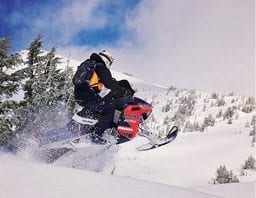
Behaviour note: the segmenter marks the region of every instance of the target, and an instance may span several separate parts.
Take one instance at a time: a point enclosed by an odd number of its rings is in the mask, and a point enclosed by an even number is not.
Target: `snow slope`
[[[87,154],[93,151],[81,150],[75,153],[70,153],[61,158],[52,165],[44,165],[31,158],[25,153],[12,157],[4,155],[0,157],[0,173],[1,177],[0,184],[1,192],[5,192],[6,197],[16,197],[20,194],[24,197],[60,197],[70,197],[74,194],[78,197],[86,195],[94,198],[96,193],[98,197],[154,197],[158,196],[165,197],[211,197],[210,195],[193,192],[196,190],[222,197],[231,198],[255,198],[255,171],[248,171],[241,176],[241,168],[247,158],[251,155],[255,157],[255,148],[252,142],[252,136],[248,136],[253,126],[246,124],[251,122],[252,116],[256,114],[256,109],[249,113],[242,112],[248,97],[240,96],[223,96],[219,94],[217,98],[213,98],[210,93],[202,93],[197,91],[177,88],[167,88],[148,84],[132,76],[119,72],[114,72],[114,76],[118,79],[128,79],[137,91],[136,96],[140,97],[153,104],[154,108],[153,115],[148,125],[159,135],[163,135],[168,128],[168,124],[172,125],[176,120],[171,119],[181,107],[193,100],[193,107],[189,113],[182,115],[185,122],[176,140],[170,145],[146,152],[138,152],[135,148],[145,142],[145,138],[139,137],[108,152],[103,153],[99,156],[93,155],[88,158]],[[232,170],[238,177],[241,183],[235,184],[215,185],[211,184],[217,169],[221,165],[225,165],[228,170]],[[214,126],[209,126],[202,132],[198,129],[185,128],[185,123],[202,125],[205,119],[210,113],[216,120]],[[235,112],[230,121],[221,116],[217,117],[220,111],[224,114],[228,108],[233,108]],[[70,60],[69,64],[76,68],[80,61]],[[226,102],[220,105],[218,99],[222,99]],[[62,67],[66,66],[66,60],[64,60]],[[185,190],[184,188],[193,190]]]
[[[256,183],[254,182],[244,182],[246,183],[232,184],[215,185],[207,186],[201,186],[193,188],[193,189],[201,192],[205,192],[216,195],[229,198],[243,198],[256,197]]]
[[[180,134],[174,142],[164,147],[154,150],[141,153],[135,151],[134,146],[135,142],[130,142],[129,145],[122,145],[117,157],[116,158],[116,175],[129,176],[142,179],[173,185],[188,187],[199,185],[207,185],[215,175],[217,167],[224,164],[230,169],[234,171],[236,175],[240,175],[240,169],[244,160],[246,160],[247,156],[255,154],[253,148],[244,146],[249,140],[249,136],[244,136],[240,134],[231,133],[227,130],[223,132],[223,127],[215,130],[209,130],[207,134],[201,133],[192,134],[190,133]]]
[[[213,196],[208,194],[161,184],[157,183],[143,181],[130,178],[112,176],[72,169],[57,167],[35,163],[30,163],[18,160],[15,157],[7,155],[0,155],[0,173],[1,177],[0,184],[1,197],[6,198],[30,198],[34,197],[41,198],[54,198],[59,197],[64,198],[77,197],[75,198],[90,197],[110,198],[120,197],[124,198],[137,197],[145,197],[149,198],[162,197],[162,198],[169,197],[174,197],[185,198],[189,197],[206,198],[213,198],[219,196]]]

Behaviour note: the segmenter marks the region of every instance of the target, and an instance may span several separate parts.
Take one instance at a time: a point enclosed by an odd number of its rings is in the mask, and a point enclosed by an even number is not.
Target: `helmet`
[[[99,51],[99,55],[104,62],[109,69],[112,63],[113,63],[114,59],[110,53],[108,51],[104,50],[100,52]]]

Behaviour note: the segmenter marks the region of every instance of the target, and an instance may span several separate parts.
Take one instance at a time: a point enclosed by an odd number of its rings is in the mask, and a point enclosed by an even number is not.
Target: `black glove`
[[[130,90],[126,89],[124,94],[123,97],[132,96],[133,96],[133,94]]]

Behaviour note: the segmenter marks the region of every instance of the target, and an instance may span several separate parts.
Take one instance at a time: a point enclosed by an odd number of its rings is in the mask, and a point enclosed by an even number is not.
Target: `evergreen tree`
[[[254,126],[255,128],[256,122],[256,115],[253,115],[252,118],[251,122],[251,126]]]
[[[246,101],[245,102],[244,107],[243,105],[242,111],[246,113],[251,113],[256,107],[255,98],[253,97],[248,97]]]
[[[196,95],[193,93],[191,93],[191,94],[185,97],[183,97],[179,98],[180,103],[179,107],[177,111],[172,118],[172,121],[174,121],[174,125],[175,125],[181,128],[185,123],[186,119],[191,116],[195,106],[196,100]]]
[[[169,101],[168,100],[166,105],[162,107],[162,112],[169,112],[171,109],[171,105],[173,104]]]
[[[26,107],[30,106],[37,107],[38,105],[43,106],[54,106],[59,101],[65,100],[65,94],[64,86],[66,86],[65,78],[66,73],[57,68],[60,62],[60,58],[56,57],[55,53],[56,49],[54,48],[47,54],[42,51],[43,44],[42,37],[39,35],[30,45],[27,59],[26,63],[27,67],[22,70],[23,76],[26,81],[23,88],[25,93]]]
[[[256,117],[254,114],[251,121],[251,124],[252,128],[249,134],[251,137],[252,135],[252,142],[251,140],[252,144],[253,147],[256,140]]]
[[[217,99],[218,98],[218,94],[217,93],[213,93],[211,96],[212,99]]]
[[[34,84],[37,78],[38,74],[38,69],[42,64],[42,60],[44,59],[42,49],[42,45],[43,43],[42,38],[39,34],[31,43],[28,49],[27,59],[25,62],[25,67],[19,71],[18,71],[22,77],[23,78],[23,82],[24,100],[22,101],[22,105],[16,112],[14,122],[16,126],[16,133],[20,133],[25,127],[35,119],[35,112],[36,110],[32,103],[35,95],[35,91],[33,90]]]
[[[11,69],[15,69],[15,68],[21,61],[20,56],[17,54],[9,54],[9,52],[11,48],[10,42],[8,39],[4,38],[0,40],[0,145],[4,145],[12,134],[13,132],[13,125],[12,121],[13,117],[13,112],[17,107],[18,103],[12,100],[11,97],[18,91],[20,78],[19,77],[16,72],[11,72]]]
[[[42,37],[38,37],[31,43],[28,55],[27,63],[27,67],[23,70],[26,75],[26,82],[24,87],[25,95],[26,102],[22,109],[21,107],[17,116],[17,124],[18,128],[17,133],[37,133],[41,131],[45,126],[39,127],[40,123],[45,123],[48,119],[41,115],[45,114],[54,117],[57,110],[56,109],[66,113],[65,111],[67,107],[70,107],[70,112],[73,110],[72,105],[74,105],[73,94],[73,87],[72,82],[73,72],[69,66],[63,71],[59,68],[59,64],[61,61],[59,57],[56,57],[56,49],[53,47],[49,53],[43,52],[41,49],[43,45],[41,38]]]
[[[23,72],[24,78],[26,78],[26,82],[23,89],[24,89],[25,93],[25,100],[29,101],[27,102],[32,102],[33,92],[33,88],[32,88],[36,74],[37,73],[36,70],[40,67],[41,61],[43,57],[39,55],[43,54],[42,53],[42,42],[43,44],[42,38],[39,34],[32,43],[31,43],[29,48],[28,49],[28,55],[26,63],[27,67],[22,70]]]
[[[233,116],[235,113],[235,108],[233,107],[228,107],[226,111],[224,112],[223,116],[223,120],[228,119],[228,120],[233,118]]]
[[[204,129],[205,128],[209,126],[214,126],[215,122],[215,120],[211,114],[209,114],[208,117],[205,117],[203,125],[204,125]]]
[[[69,58],[68,58],[66,67],[64,71],[63,70],[64,80],[64,85],[62,90],[63,90],[64,101],[67,105],[69,109],[68,109],[70,114],[72,114],[75,107],[76,102],[75,104],[74,91],[74,86],[72,81],[74,73],[73,69],[71,68],[69,64],[70,62]]]
[[[36,71],[33,82],[32,89],[32,104],[35,106],[39,105],[52,106],[56,105],[59,100],[60,102],[63,98],[63,88],[65,83],[64,80],[64,76],[60,69],[57,69],[57,65],[61,62],[59,58],[55,56],[55,48],[52,48],[51,52],[50,52],[45,56],[41,57],[41,60],[37,66],[35,70]]]
[[[216,105],[219,107],[224,106],[226,103],[224,99],[224,97],[220,97],[222,98],[217,98]]]
[[[222,117],[222,113],[223,115],[222,110],[221,108],[216,116],[216,118],[218,118]]]
[[[256,159],[252,156],[248,157],[248,158],[245,162],[242,168],[246,170],[251,169],[251,170],[255,170],[256,168]]]
[[[217,169],[216,178],[212,179],[214,184],[218,184],[231,183],[238,183],[239,181],[239,180],[236,175],[234,175],[232,171],[228,171],[225,166],[226,165],[222,166],[221,166]]]

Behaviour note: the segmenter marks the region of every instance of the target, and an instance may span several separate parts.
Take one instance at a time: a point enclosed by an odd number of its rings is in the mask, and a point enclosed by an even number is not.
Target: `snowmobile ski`
[[[153,141],[140,146],[136,148],[139,151],[145,151],[153,149],[166,145],[170,143],[174,140],[175,140],[178,134],[178,127],[174,126],[172,128],[166,136],[167,137],[162,137],[164,138],[157,139]]]

